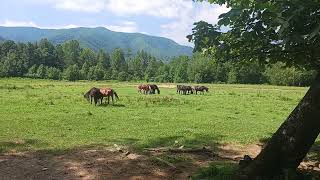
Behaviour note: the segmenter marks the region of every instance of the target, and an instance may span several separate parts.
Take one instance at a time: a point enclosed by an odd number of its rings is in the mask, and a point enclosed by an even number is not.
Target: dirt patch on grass
[[[49,152],[43,151],[16,153],[7,153],[0,155],[0,179],[10,179],[14,180],[31,179],[55,179],[60,180],[79,179],[83,180],[100,179],[186,179],[196,171],[202,165],[206,165],[209,160],[210,162],[210,157],[194,156],[192,158],[182,155],[177,156],[175,155],[151,154],[145,153],[138,154],[124,150],[118,150],[98,148],[83,148],[64,152]],[[196,164],[190,161],[196,161]]]
[[[244,157],[244,155],[248,155],[251,157],[256,157],[260,152],[262,147],[261,146],[261,145],[254,144],[245,146],[236,144],[225,144],[220,146],[219,147],[220,151],[217,151],[217,153],[219,156],[219,157],[236,161],[238,161]]]
[[[233,163],[237,163],[246,153],[255,158],[262,148],[258,145],[251,145],[245,146],[230,144],[225,144],[213,149],[213,153],[203,152],[184,152],[180,153],[174,152],[142,152],[138,153],[132,152],[124,147],[114,147],[110,148],[100,147],[87,147],[66,151],[37,151],[4,153],[0,155],[0,179],[11,179],[15,180],[30,179],[55,179],[59,180],[76,179],[86,180],[97,179],[184,179],[188,179],[200,168],[205,167],[212,163],[219,161],[227,161]],[[314,166],[319,165],[310,161],[302,163],[301,168],[306,167],[313,170],[317,170]]]

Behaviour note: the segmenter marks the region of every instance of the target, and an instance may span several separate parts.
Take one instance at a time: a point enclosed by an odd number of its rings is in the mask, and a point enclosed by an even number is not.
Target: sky
[[[218,20],[219,15],[229,10],[224,6],[215,5],[205,2],[194,2],[191,0],[1,0],[0,11],[0,26],[15,27],[23,26],[54,29],[82,27],[105,27],[111,30],[121,32],[127,32],[131,33],[136,32],[155,36],[159,36],[169,38],[180,44],[185,45],[192,46],[185,37],[192,32],[193,23],[202,20],[215,24]]]

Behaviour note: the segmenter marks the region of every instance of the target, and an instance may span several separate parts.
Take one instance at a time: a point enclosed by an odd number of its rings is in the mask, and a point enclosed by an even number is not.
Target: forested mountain
[[[45,38],[54,43],[55,44],[60,44],[69,40],[77,40],[82,47],[87,47],[96,51],[100,49],[105,50],[109,52],[116,48],[120,48],[126,51],[131,50],[131,53],[135,54],[138,50],[139,51],[143,50],[158,58],[169,58],[174,56],[185,55],[192,56],[192,48],[187,46],[183,46],[178,44],[172,40],[166,38],[160,37],[151,36],[143,34],[137,33],[130,33],[114,32],[102,27],[92,28],[83,28],[61,29],[42,29],[30,27],[0,27],[0,40],[2,36],[4,39],[13,40],[19,42],[34,42],[39,40]]]

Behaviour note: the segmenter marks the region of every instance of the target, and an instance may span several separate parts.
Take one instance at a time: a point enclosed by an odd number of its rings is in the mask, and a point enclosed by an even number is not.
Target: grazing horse
[[[160,91],[157,85],[153,84],[151,84],[149,85],[150,89],[150,94],[155,94],[155,92],[156,90],[159,95],[160,93]]]
[[[182,86],[184,85],[177,85],[177,93],[181,94],[180,93],[182,90]]]
[[[177,85],[177,92],[180,94],[182,91],[182,94],[186,95],[187,93],[192,94],[193,94],[193,88],[190,86],[181,85]]]
[[[185,86],[185,90],[188,92],[186,93],[193,94],[193,88],[190,86]]]
[[[102,104],[103,96],[101,92],[100,93],[100,89],[94,87],[92,88],[88,91],[88,92],[84,94],[84,98],[86,98],[92,105],[92,101],[93,99],[96,106],[98,102],[98,100],[100,100],[100,104]]]
[[[109,88],[102,88],[101,87],[100,92],[102,95],[102,97],[107,97],[108,99],[108,105],[110,102],[110,97],[112,98],[112,102],[114,105],[114,95],[116,99],[119,100],[119,98],[117,94],[113,89]]]
[[[204,91],[208,92],[209,90],[209,88],[204,86],[195,86],[194,89],[196,93],[196,95],[198,91],[202,92],[204,95]]]
[[[142,93],[142,90],[144,94],[148,94],[150,90],[150,86],[148,85],[142,84],[138,86],[138,92],[141,93]]]

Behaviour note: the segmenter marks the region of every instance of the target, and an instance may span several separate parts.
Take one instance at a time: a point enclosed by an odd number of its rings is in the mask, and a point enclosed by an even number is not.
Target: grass
[[[214,180],[231,180],[238,168],[238,165],[233,163],[219,162],[217,162],[205,168],[199,169],[197,173],[191,178],[195,180],[199,179]]]
[[[71,82],[12,78],[10,79],[0,79],[0,152],[12,150],[62,150],[89,145],[106,145],[117,144],[126,145],[138,149],[148,147],[171,146],[192,146],[213,145],[219,143],[233,143],[246,144],[255,143],[270,136],[274,132],[293,109],[306,92],[307,88],[291,87],[283,87],[260,85],[209,85],[210,93],[203,95],[177,95],[175,89],[161,87],[161,95],[142,95],[137,93],[136,84],[130,83],[106,82]],[[112,87],[120,95],[120,100],[114,105],[96,107],[89,104],[83,97],[83,93],[93,87]]]

